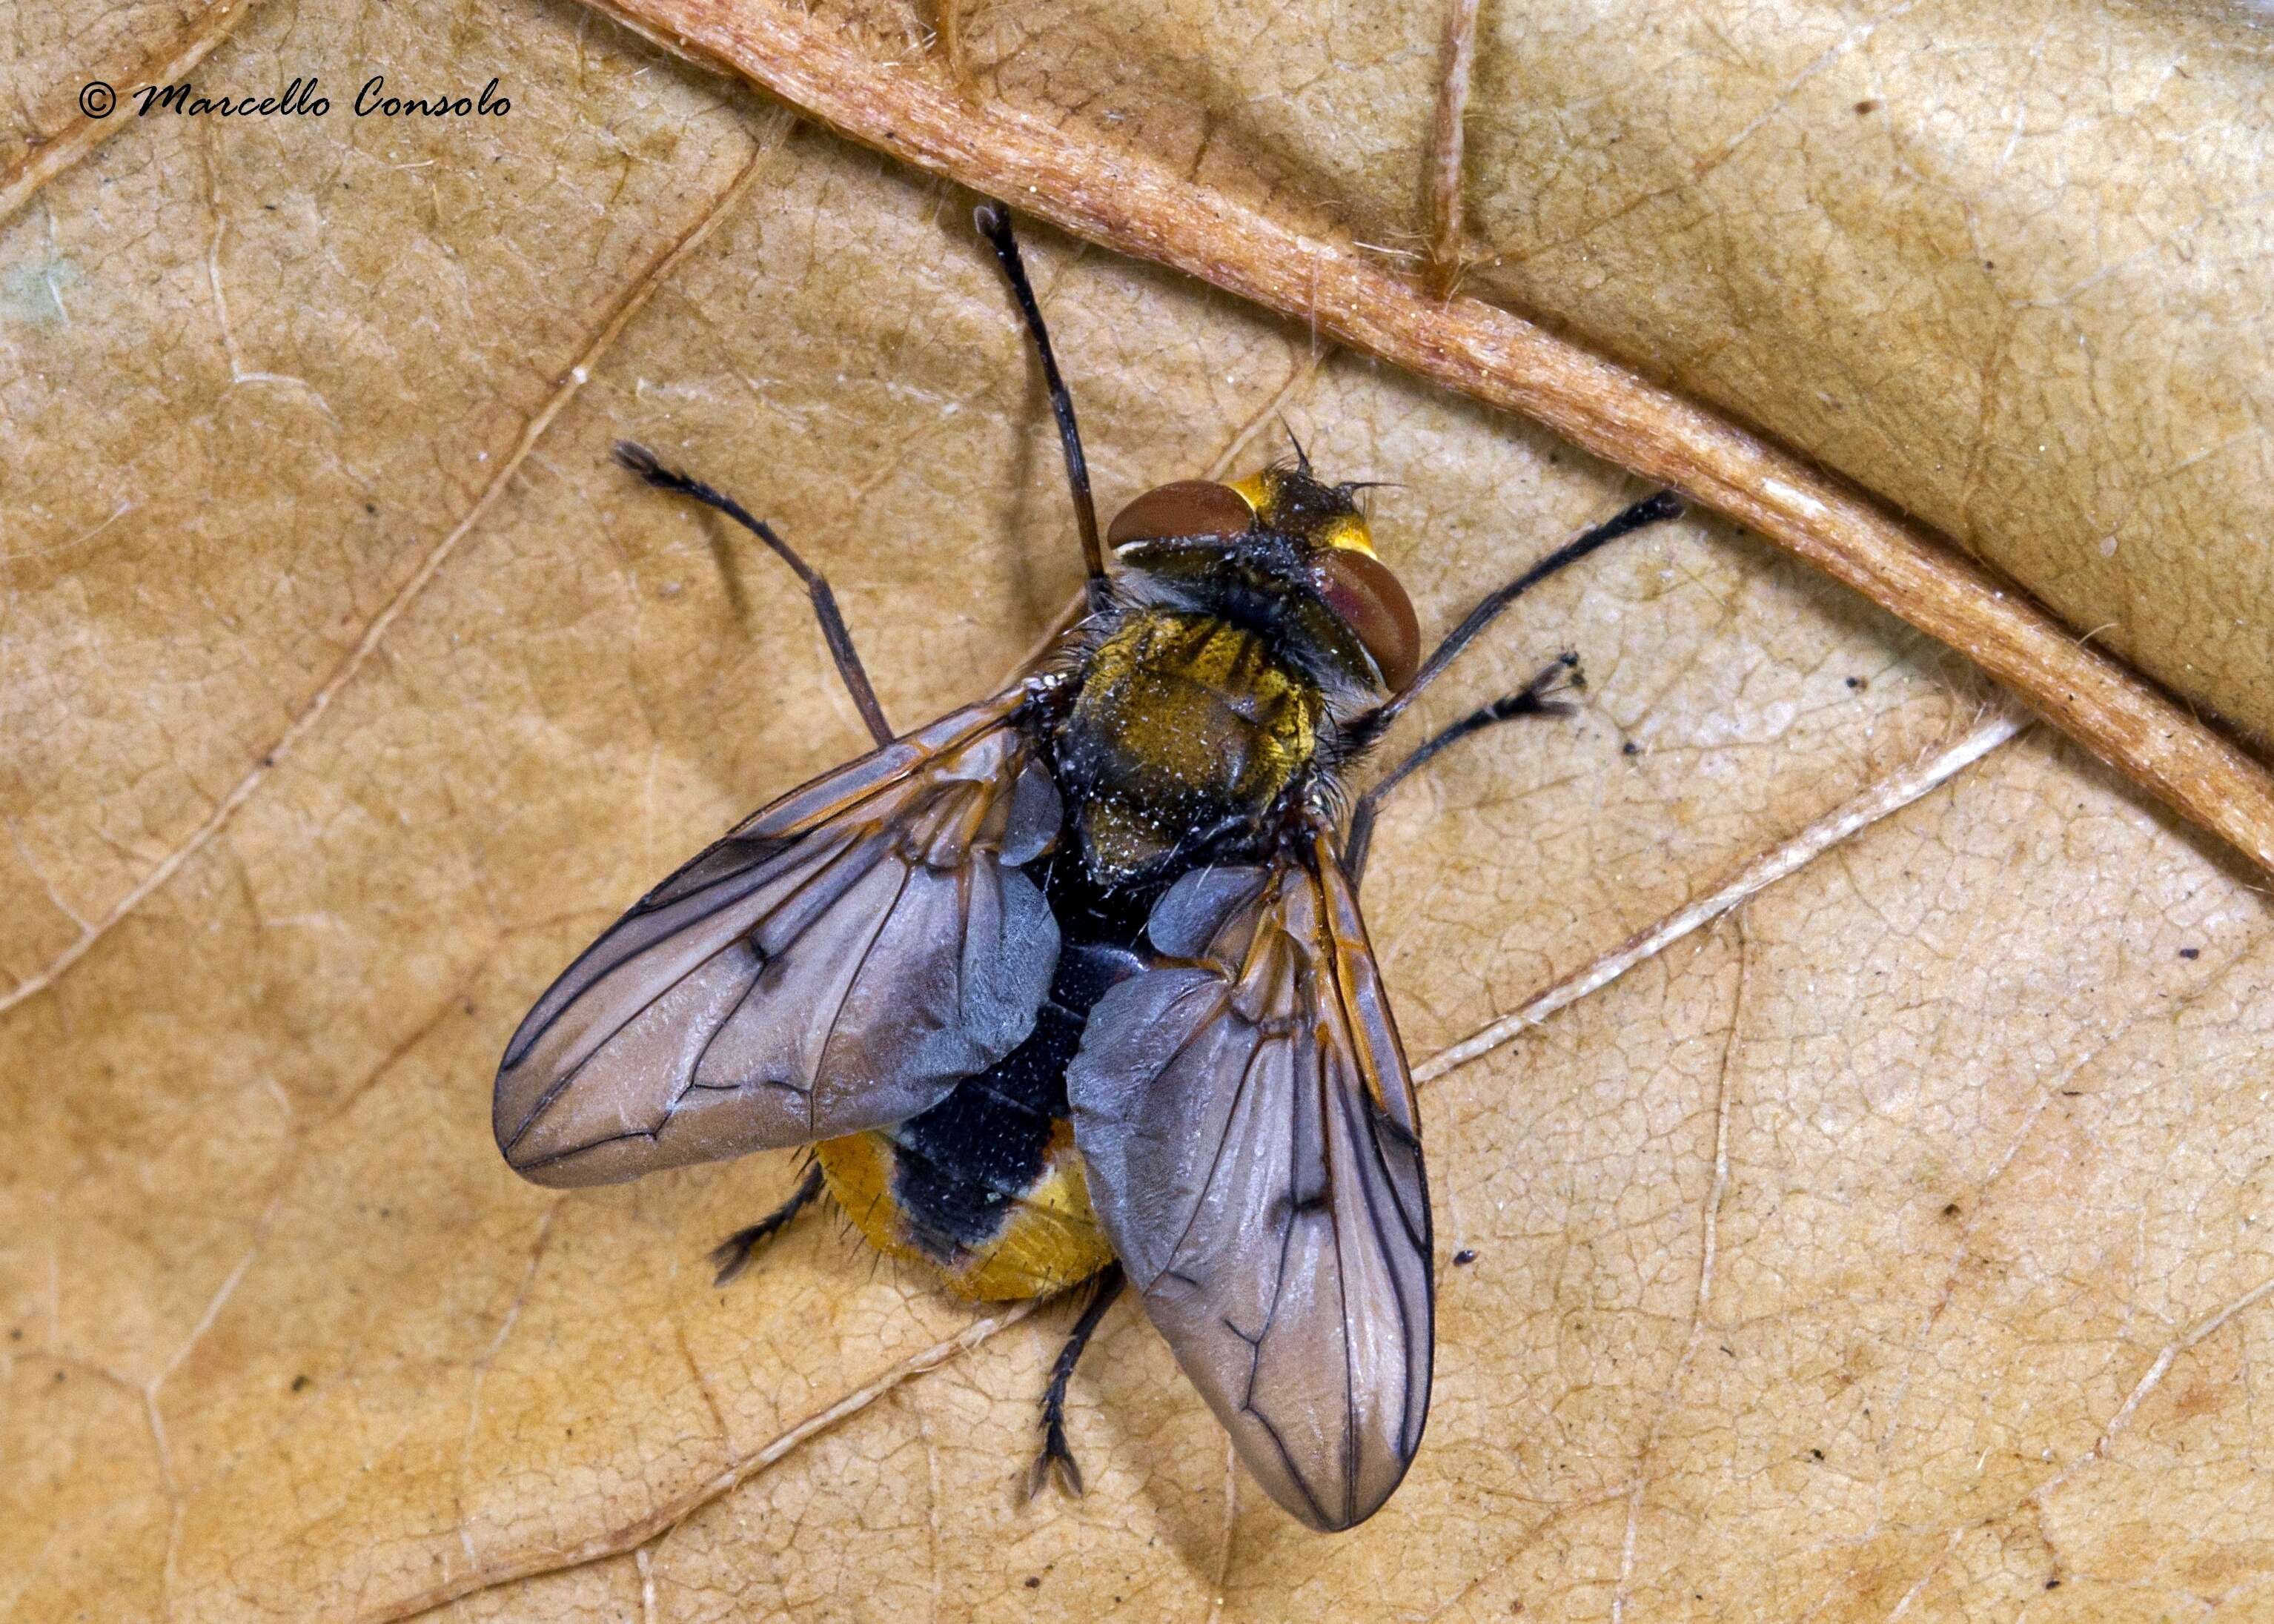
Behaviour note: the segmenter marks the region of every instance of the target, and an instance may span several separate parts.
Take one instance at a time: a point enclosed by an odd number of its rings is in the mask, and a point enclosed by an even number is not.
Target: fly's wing
[[[1400,1482],[1419,1446],[1427,1414],[1434,1349],[1431,1222],[1410,1078],[1351,887],[1322,833],[1265,868],[1194,871],[1156,904],[1148,930],[1165,961],[1113,988],[1093,1010],[1066,1082],[1093,1207],[1152,1319],[1263,1486],[1287,1510],[1318,1530],[1345,1530],[1374,1513]]]
[[[1049,771],[1013,716],[1023,695],[1017,689],[968,708],[806,785],[755,815],[652,891],[566,970],[522,1023],[503,1056],[493,1099],[493,1132],[510,1166],[549,1186],[618,1182],[660,1169],[836,1136],[914,1116],[1012,1050],[1031,1030],[1055,966],[1059,936],[1047,902],[1021,868],[1054,843],[1062,811]]]

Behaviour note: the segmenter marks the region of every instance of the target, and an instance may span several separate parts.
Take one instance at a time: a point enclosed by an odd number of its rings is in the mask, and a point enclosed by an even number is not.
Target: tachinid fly
[[[1323,482],[1302,453],[1233,484],[1181,480],[1137,497],[1100,537],[1073,413],[1005,214],[977,212],[1035,347],[1061,435],[1088,572],[1087,613],[1023,680],[900,738],[888,727],[825,580],[740,505],[626,444],[618,457],[649,483],[716,508],[750,530],[800,575],[876,748],[757,812],[651,891],[564,972],[514,1034],[495,1083],[493,1128],[510,1166],[545,1185],[591,1185],[763,1149],[812,1146],[815,1163],[786,1207],[720,1247],[721,1279],[824,1190],[882,1252],[937,1267],[951,1290],[976,1298],[1035,1297],[1095,1282],[1046,1393],[1035,1484],[1052,1470],[1080,1489],[1062,1419],[1065,1380],[1105,1307],[1127,1281],[1264,1489],[1314,1529],[1348,1529],[1385,1502],[1420,1444],[1434,1357],[1432,1224],[1411,1079],[1357,900],[1380,799],[1448,743],[1504,719],[1553,712],[1568,660],[1423,743],[1344,815],[1343,779],[1447,663],[1527,587],[1618,536],[1680,511],[1669,494],[1644,500],[1550,555],[1480,603],[1425,659],[1408,596],[1376,554],[1352,485]]]

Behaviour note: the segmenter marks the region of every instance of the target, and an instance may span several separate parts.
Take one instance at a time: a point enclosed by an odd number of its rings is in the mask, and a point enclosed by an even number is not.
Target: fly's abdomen
[[[1134,955],[1111,948],[1072,944],[1064,950],[1050,994],[1028,1039],[996,1066],[961,1083],[939,1105],[901,1124],[821,1143],[816,1149],[832,1194],[870,1242],[886,1254],[934,1266],[955,1293],[983,1301],[1046,1296],[1090,1277],[1114,1258],[1094,1217],[1067,1116],[1063,1072],[1077,1049],[1088,1008],[1110,984],[1135,967]]]
[[[1318,686],[1275,657],[1261,636],[1212,615],[1142,609],[1130,615],[1097,649],[1057,742],[1058,760],[1083,854],[1094,875],[1109,884],[1156,870],[1232,825],[1256,823],[1314,753],[1324,701]]]

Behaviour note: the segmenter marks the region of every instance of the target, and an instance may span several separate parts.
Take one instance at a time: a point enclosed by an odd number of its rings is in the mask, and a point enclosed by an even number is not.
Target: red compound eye
[[[1246,500],[1229,486],[1208,480],[1185,480],[1164,485],[1140,495],[1121,510],[1110,526],[1108,545],[1117,548],[1133,541],[1242,534],[1251,528],[1254,515]]]
[[[1392,572],[1376,559],[1352,549],[1336,549],[1322,555],[1315,564],[1318,590],[1322,598],[1357,637],[1380,672],[1387,692],[1394,694],[1402,689],[1414,674],[1419,658],[1419,628],[1411,600]]]

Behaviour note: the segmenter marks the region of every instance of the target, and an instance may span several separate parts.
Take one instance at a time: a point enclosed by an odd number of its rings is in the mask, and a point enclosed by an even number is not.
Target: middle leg
[[[1357,801],[1344,847],[1343,865],[1354,891],[1361,884],[1374,823],[1382,804],[1398,785],[1443,750],[1463,739],[1500,723],[1528,716],[1569,716],[1577,708],[1559,695],[1584,684],[1577,654],[1567,652],[1546,666],[1522,689],[1484,706],[1439,731],[1414,749]]]
[[[684,496],[726,515],[757,537],[793,570],[805,588],[836,667],[861,717],[878,747],[892,741],[894,736],[860,659],[826,577],[810,568],[765,522],[756,517],[731,497],[684,473],[662,464],[650,449],[626,440],[614,446],[615,461],[651,486]]]

